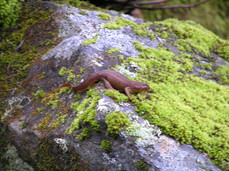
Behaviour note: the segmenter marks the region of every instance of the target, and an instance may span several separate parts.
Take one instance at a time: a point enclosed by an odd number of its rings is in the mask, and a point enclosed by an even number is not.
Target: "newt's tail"
[[[73,84],[67,83],[65,84],[63,84],[59,87],[55,89],[55,91],[59,90],[59,89],[67,87],[72,87],[73,88],[75,87],[71,85]]]

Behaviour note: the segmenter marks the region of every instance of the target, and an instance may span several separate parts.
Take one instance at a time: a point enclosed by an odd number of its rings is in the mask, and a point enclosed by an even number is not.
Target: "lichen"
[[[118,134],[119,132],[120,131],[125,129],[131,125],[131,121],[130,123],[128,116],[126,114],[119,111],[115,111],[115,112],[110,113],[106,115],[105,121],[107,125],[107,129],[110,134]]]

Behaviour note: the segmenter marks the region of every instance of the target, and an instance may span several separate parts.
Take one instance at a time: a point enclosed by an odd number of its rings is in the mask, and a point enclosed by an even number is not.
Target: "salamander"
[[[107,89],[118,90],[125,93],[128,97],[130,100],[131,98],[130,93],[133,92],[148,91],[150,88],[147,83],[134,81],[127,78],[125,76],[118,72],[113,70],[103,70],[96,73],[92,74],[83,81],[83,82],[76,86],[71,85],[73,84],[67,83],[62,85],[58,88],[70,87],[74,89],[76,91],[84,91],[90,86],[96,82],[101,81],[102,81]]]

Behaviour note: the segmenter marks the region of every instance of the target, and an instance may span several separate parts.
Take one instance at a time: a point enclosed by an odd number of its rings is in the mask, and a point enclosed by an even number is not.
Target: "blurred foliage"
[[[182,20],[192,20],[200,24],[206,28],[212,31],[221,37],[225,39],[229,39],[229,12],[228,14],[229,8],[229,1],[227,0],[220,0],[222,1],[215,0],[211,0],[194,8],[179,8],[175,9],[153,10],[144,10],[142,11],[144,15],[144,19],[150,21],[155,21],[163,20],[169,18],[176,18]],[[193,4],[197,2],[200,2],[202,0],[178,0],[174,1],[171,1],[163,5],[169,6],[172,5],[182,5]]]
[[[0,3],[0,27],[4,27],[4,28],[8,27],[12,25],[17,21],[21,7],[21,3],[25,0],[1,0]]]

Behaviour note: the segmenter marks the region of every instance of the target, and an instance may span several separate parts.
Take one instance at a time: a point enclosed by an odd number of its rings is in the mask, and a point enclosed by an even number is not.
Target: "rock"
[[[124,94],[118,93],[114,95],[105,89],[101,83],[96,84],[86,92],[74,92],[70,89],[54,90],[64,83],[70,82],[75,85],[92,73],[113,67],[134,80],[139,73],[147,75],[147,73],[141,73],[143,66],[132,61],[124,63],[131,57],[144,59],[144,54],[136,42],[140,42],[145,48],[159,49],[162,44],[169,49],[171,54],[179,55],[180,50],[168,40],[164,39],[155,30],[155,26],[151,23],[145,24],[143,20],[110,11],[104,13],[79,9],[60,4],[54,12],[55,19],[59,29],[59,38],[63,40],[31,66],[29,74],[25,81],[23,91],[9,100],[9,106],[2,118],[9,129],[7,133],[24,160],[33,166],[34,170],[107,170],[111,171],[122,170],[136,171],[141,170],[179,171],[192,170],[208,170],[219,171],[218,167],[212,164],[206,154],[199,152],[190,145],[182,144],[173,138],[161,133],[160,129],[147,120],[146,112],[136,107],[136,103],[150,100],[145,92],[134,95],[133,102],[128,101]],[[118,129],[118,134],[112,134],[108,132],[108,126],[107,116],[117,111],[124,113],[131,125],[124,123]],[[217,64],[217,59],[223,60],[216,55],[213,62],[199,54],[195,54],[195,59],[200,58],[200,64],[209,63]],[[200,73],[199,67],[195,66],[189,75]],[[101,15],[110,14],[110,20],[103,20]],[[125,118],[119,118],[121,114],[116,116],[121,123]],[[116,26],[106,24],[117,21]],[[214,74],[209,69],[208,78]],[[152,67],[151,71],[158,69]],[[119,122],[113,121],[118,126]],[[102,146],[104,141],[106,148]],[[155,39],[151,40],[154,34]],[[108,29],[112,27],[117,29]]]

